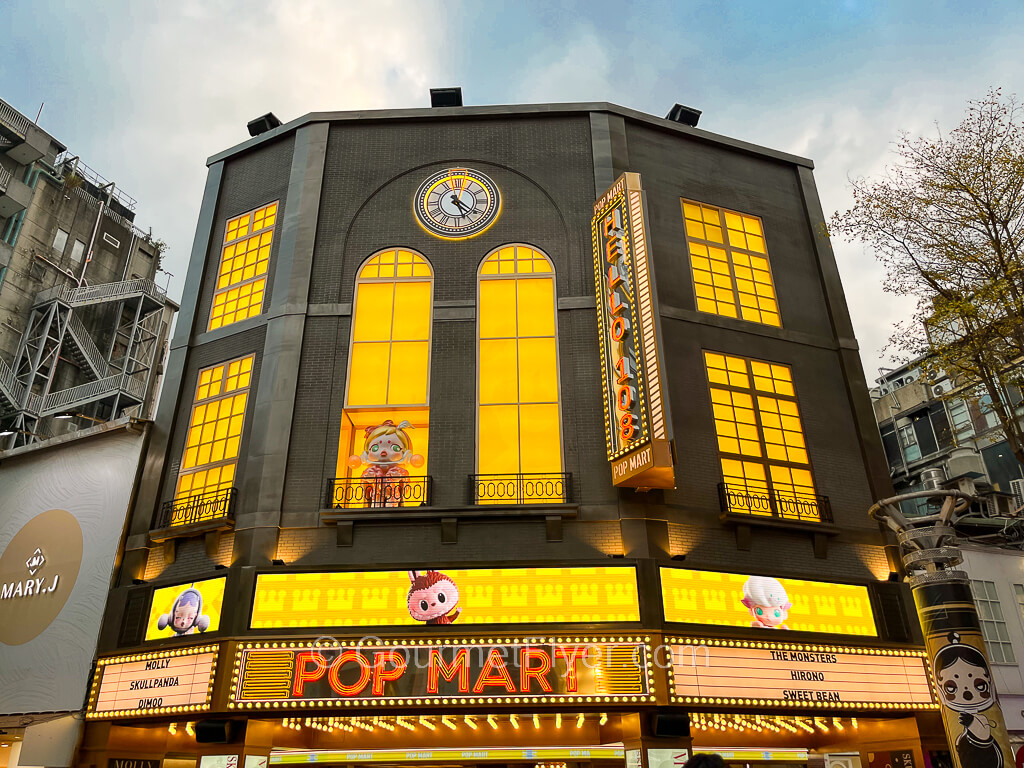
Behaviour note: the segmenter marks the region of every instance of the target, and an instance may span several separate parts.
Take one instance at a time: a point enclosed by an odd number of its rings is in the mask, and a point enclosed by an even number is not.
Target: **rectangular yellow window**
[[[705,351],[704,356],[723,478],[722,491],[723,507],[729,512],[800,520],[817,521],[828,519],[827,502],[816,494],[790,368],[783,365]]]
[[[537,503],[565,500],[568,493],[563,475],[556,331],[554,276],[550,262],[543,253],[525,245],[509,245],[490,254],[481,265],[479,287],[477,480],[475,498],[479,504]]]
[[[274,202],[232,219],[227,224],[209,324],[209,331],[261,314],[262,310],[270,255],[277,214],[278,202]]]
[[[340,431],[336,478],[332,478],[326,503],[333,508],[410,507],[429,505],[430,478],[428,474],[430,349],[432,318],[432,268],[422,255],[405,249],[390,248],[371,256],[359,269],[355,290],[350,354],[345,403]]]
[[[687,245],[690,257],[697,309],[701,311],[774,326],[782,326],[760,218],[692,201],[682,200]]]
[[[202,370],[199,375],[175,492],[175,506],[189,511],[187,515],[174,515],[171,525],[200,522],[223,514],[223,506],[213,503],[216,497],[234,486],[235,472],[252,372],[253,359],[251,355]]]

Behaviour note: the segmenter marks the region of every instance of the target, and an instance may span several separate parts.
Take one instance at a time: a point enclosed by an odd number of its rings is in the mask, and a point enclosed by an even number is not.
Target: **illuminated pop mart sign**
[[[451,703],[469,704],[500,703],[566,703],[653,702],[652,660],[649,644],[641,638],[567,638],[498,641],[447,639],[357,642],[342,645],[330,641],[241,643],[235,656],[230,708],[261,708],[353,705]]]
[[[667,407],[662,388],[658,341],[658,321],[646,232],[645,200],[638,173],[625,173],[595,202],[592,229],[599,337],[601,349],[607,447],[615,485],[652,488],[675,488],[675,483]]]

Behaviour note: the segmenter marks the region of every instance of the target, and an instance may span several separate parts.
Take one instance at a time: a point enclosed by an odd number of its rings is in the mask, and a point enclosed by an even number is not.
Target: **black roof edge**
[[[576,103],[475,106],[462,107],[312,112],[211,156],[207,160],[207,166],[220,162],[286,135],[307,124],[325,122],[450,119],[454,117],[500,117],[551,114],[611,113],[656,127],[741,151],[813,169],[815,164],[809,159],[735,139],[606,102],[582,102]]]

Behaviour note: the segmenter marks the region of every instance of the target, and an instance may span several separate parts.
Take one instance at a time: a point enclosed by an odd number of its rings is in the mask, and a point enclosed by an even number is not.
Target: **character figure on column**
[[[413,453],[411,439],[406,430],[414,428],[407,419],[396,426],[392,420],[388,419],[379,425],[366,428],[364,450],[361,455],[353,455],[348,459],[349,466],[355,468],[365,464],[366,468],[362,474],[366,505],[373,507],[398,507],[404,505],[407,487],[408,470],[402,465],[407,463],[416,469],[424,465],[424,456]]]
[[[1003,750],[993,737],[993,730],[999,724],[982,714],[996,703],[991,673],[984,655],[975,647],[961,643],[958,633],[951,632],[948,637],[949,644],[939,649],[933,660],[933,668],[938,690],[943,704],[959,714],[959,722],[964,728],[954,745],[962,768],[1003,768]]]

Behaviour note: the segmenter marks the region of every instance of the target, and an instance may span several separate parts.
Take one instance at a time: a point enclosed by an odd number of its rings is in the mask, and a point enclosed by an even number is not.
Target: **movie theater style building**
[[[676,766],[693,750],[718,751],[735,764],[926,766],[947,750],[911,601],[866,510],[892,491],[809,161],[696,129],[696,111],[677,107],[665,120],[604,103],[463,108],[460,97],[450,106],[395,111],[315,113],[281,126],[271,115],[250,125],[254,138],[211,158],[185,294],[121,567],[105,618],[79,761],[85,767],[126,759],[182,768],[312,763],[337,765]]]

